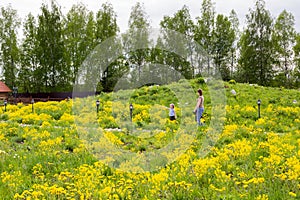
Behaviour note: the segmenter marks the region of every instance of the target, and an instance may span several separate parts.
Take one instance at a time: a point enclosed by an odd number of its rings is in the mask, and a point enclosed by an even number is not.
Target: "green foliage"
[[[270,82],[274,76],[274,72],[272,68],[274,63],[274,47],[272,39],[273,20],[269,11],[265,9],[265,4],[264,0],[257,0],[255,4],[254,10],[250,10],[249,14],[247,14],[247,28],[243,33],[239,42],[240,47],[241,46],[239,62],[239,77],[242,82],[255,83],[262,85],[270,85]]]
[[[94,31],[94,21],[86,7],[82,4],[78,4],[73,6],[68,12],[63,22],[64,38],[65,49],[64,58],[66,62],[67,67],[70,71],[69,77],[71,82],[75,83],[76,76],[81,65],[86,57],[95,46],[95,38],[94,34],[89,34]]]
[[[195,26],[191,18],[188,8],[184,5],[183,8],[177,11],[172,17],[168,16],[164,16],[163,20],[160,23],[160,25],[163,29],[165,31],[164,36],[165,43],[166,48],[170,49],[174,48],[174,42],[172,39],[172,33],[169,32],[170,29],[190,38],[193,37]],[[184,77],[189,79],[194,77],[195,70],[194,67],[195,60],[192,55],[193,51],[191,50],[196,47],[192,46],[192,44],[188,43],[179,44],[179,41],[176,41],[176,48],[180,48],[181,56],[186,57],[191,57],[187,62],[179,57],[179,60],[177,54],[169,54],[164,56],[165,63],[169,65],[174,67],[176,71],[180,72]]]
[[[82,106],[82,113],[75,113],[71,116],[71,101],[36,103],[36,114],[31,113],[31,106],[19,105],[10,105],[6,114],[0,111],[7,121],[0,124],[0,174],[0,194],[3,199],[30,197],[40,194],[50,199],[62,199],[72,196],[79,199],[82,193],[89,191],[91,199],[100,199],[107,194],[107,190],[117,184],[122,188],[116,188],[114,195],[118,194],[123,198],[138,199],[143,196],[152,199],[196,198],[211,199],[226,198],[237,199],[244,198],[253,199],[260,197],[262,193],[270,199],[291,199],[292,195],[298,195],[299,173],[293,169],[299,166],[299,114],[299,108],[298,103],[293,103],[294,99],[299,99],[299,91],[245,84],[227,84],[226,93],[227,101],[225,126],[220,137],[208,154],[202,157],[203,140],[208,134],[212,104],[208,96],[216,90],[209,91],[195,79],[186,84],[184,80],[167,86],[156,86],[142,87],[134,91],[128,90],[122,90],[109,94],[103,93],[96,98],[101,100],[102,110],[97,114],[88,115],[95,106],[95,97],[74,100],[73,105]],[[146,99],[158,94],[160,102],[168,101],[170,97],[175,97],[169,90],[178,84],[183,84],[185,89],[190,83],[196,88],[202,87],[205,95],[205,107],[207,111],[204,116],[207,126],[198,128],[193,142],[177,160],[170,161],[169,157],[178,152],[169,152],[163,148],[176,139],[179,124],[180,120],[172,121],[166,120],[164,125],[157,122],[159,126],[149,130],[147,114],[147,109],[159,105],[153,105],[155,101]],[[77,131],[80,126],[70,121],[71,117],[77,117],[86,125],[93,121],[98,120],[100,127],[93,143],[105,146],[107,142],[124,151],[129,151],[138,157],[153,152],[163,150],[163,156],[157,156],[152,162],[147,163],[147,167],[164,166],[152,172],[140,173],[130,173],[117,170],[98,161],[93,153],[87,149],[88,145],[79,136]],[[111,105],[115,109],[129,109],[120,103],[130,95],[132,101],[137,100],[144,105],[134,103],[134,116],[143,115],[143,120],[131,122],[121,129],[114,130],[115,123],[120,117],[111,111]],[[114,167],[121,167],[125,163],[126,170],[137,166],[136,161],[125,156],[120,159],[112,161]],[[63,111],[63,117],[45,121],[46,113],[54,113]],[[17,117],[27,118],[30,114],[32,116],[26,125],[12,121]],[[257,98],[261,99],[261,119],[257,118]],[[99,138],[104,134],[106,143],[100,143]],[[232,88],[238,92],[236,98],[231,95]],[[114,95],[121,101],[112,101]],[[89,137],[93,129],[88,132],[83,132]],[[35,123],[40,120],[44,121],[40,125]],[[146,188],[152,188],[151,192]],[[185,132],[190,133],[188,128]],[[138,126],[140,122],[142,129]],[[180,141],[174,145],[179,145]]]
[[[247,20],[245,29],[240,31],[237,15],[233,9],[228,16],[216,13],[214,3],[210,0],[204,0],[201,5],[200,15],[194,23],[191,17],[189,8],[185,6],[170,16],[164,16],[160,23],[162,35],[154,42],[149,38],[150,30],[150,21],[141,2],[132,7],[129,19],[129,30],[119,38],[115,38],[111,44],[120,56],[112,61],[106,58],[100,58],[99,65],[108,67],[99,76],[89,70],[85,81],[91,81],[93,76],[96,80],[90,84],[93,85],[100,81],[103,87],[103,91],[112,91],[121,85],[130,88],[140,81],[146,84],[170,84],[168,70],[164,71],[148,65],[154,63],[168,66],[179,73],[172,75],[172,81],[178,81],[183,76],[187,79],[195,78],[197,73],[202,76],[213,75],[217,70],[225,81],[233,79],[243,82],[272,86],[299,87],[299,54],[299,35],[295,31],[295,20],[293,15],[285,10],[280,13],[274,24],[270,13],[265,7],[265,0],[257,0],[254,7],[246,16]],[[116,14],[111,3],[104,3],[96,13],[89,11],[86,6],[80,3],[73,6],[64,16],[59,5],[53,0],[49,4],[43,3],[40,8],[40,12],[36,17],[29,13],[23,21],[23,39],[18,38],[18,33],[21,23],[16,11],[11,6],[1,7],[0,24],[0,42],[1,50],[0,63],[3,69],[2,74],[3,79],[9,87],[18,86],[20,93],[63,91],[71,91],[79,70],[85,60],[95,48],[99,44],[116,35],[119,31],[116,19]],[[177,40],[175,45],[172,35],[166,30],[172,30],[182,34],[185,40]],[[106,56],[113,53],[107,48]],[[198,43],[201,47],[193,44],[192,40]],[[239,45],[236,44],[241,32]],[[240,47],[238,56],[236,46]],[[89,85],[88,89],[96,88]],[[171,51],[166,51],[162,49],[171,49]],[[90,63],[86,65],[95,66]]]
[[[168,87],[164,86],[161,86],[155,85],[153,86],[147,87],[143,87],[138,90],[135,90],[131,95],[131,101],[135,102],[135,103],[143,105],[159,103],[160,105],[169,106],[170,102],[171,103],[177,104],[178,100],[176,96]]]
[[[288,79],[288,78],[291,74],[293,62],[293,48],[292,50],[295,40],[296,32],[294,27],[295,23],[295,20],[293,15],[285,10],[281,12],[277,18],[274,26],[274,30],[273,37],[276,55],[275,56],[276,63],[279,68],[279,71],[283,73],[286,76],[281,79],[281,83],[280,85],[286,86],[290,86],[291,84]]]
[[[229,63],[230,59],[229,60],[231,50],[232,50],[235,39],[235,33],[230,21],[229,22],[229,18],[223,15],[219,14],[216,19],[214,34],[214,38],[213,51],[214,52],[213,56],[216,66],[216,68],[220,73],[223,80],[229,80],[230,76],[230,71],[229,67],[230,67]]]
[[[215,7],[212,1],[210,0],[204,0],[202,1],[201,10],[201,16],[197,18],[197,23],[194,35],[195,41],[199,43],[209,55],[213,55],[213,36],[215,20]],[[209,75],[209,77],[212,73],[212,69],[210,57],[209,56],[206,63],[207,75]],[[201,71],[205,72],[202,66],[203,69]]]
[[[1,7],[0,14],[0,50],[1,54],[0,61],[0,66],[2,66],[3,77],[8,87],[12,88],[12,87],[16,86],[17,82],[16,80],[18,68],[20,52],[18,47],[17,32],[20,25],[20,20],[17,15],[17,11],[15,10],[9,5],[7,8]]]
[[[97,84],[96,91],[97,93],[101,93],[103,91],[103,87],[101,83],[102,82],[98,82]]]
[[[198,84],[202,84],[200,85],[205,84],[205,79],[202,77],[200,77],[196,79],[196,83]]]
[[[62,89],[69,89],[65,91],[70,91],[70,69],[68,65],[66,65],[66,61],[64,58],[65,49],[64,45],[62,14],[59,6],[53,1],[51,1],[51,8],[48,7],[48,5],[43,4],[41,8],[41,13],[38,17],[38,22],[37,33],[36,37],[39,48],[37,48],[37,61],[39,68],[34,73],[38,73],[38,77],[36,78],[37,84],[35,88],[36,92],[45,92],[64,91]]]
[[[38,48],[36,35],[37,33],[37,27],[36,21],[33,15],[29,14],[25,20],[24,27],[24,36],[25,38],[21,46],[21,60],[20,58],[21,64],[18,80],[19,80],[19,92],[34,92],[37,83],[38,77],[37,70],[38,66],[36,61],[38,60],[37,55],[37,48]]]
[[[232,79],[227,82],[230,84],[231,84],[235,85],[236,83],[236,81]]]
[[[132,81],[128,81],[135,83],[140,80],[142,80],[141,74],[145,63],[148,60],[150,51],[150,40],[149,36],[150,32],[150,23],[143,4],[138,2],[132,7],[128,23],[129,28],[126,33],[122,34],[122,38],[124,46],[123,47],[127,52],[128,56],[127,60],[129,67],[136,73],[131,73],[131,77]]]

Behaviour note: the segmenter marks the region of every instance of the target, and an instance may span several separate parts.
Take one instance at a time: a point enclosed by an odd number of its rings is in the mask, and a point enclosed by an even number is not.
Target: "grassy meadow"
[[[190,98],[196,103],[196,90],[203,87],[205,100],[204,126],[197,127],[192,112],[195,104],[185,105],[170,88],[175,88],[183,82],[174,83],[169,86],[154,86],[144,87],[131,91],[122,91],[81,99],[67,100],[59,102],[39,102],[34,104],[34,113],[31,105],[8,105],[4,113],[4,106],[0,110],[0,197],[5,200],[16,199],[80,199],[84,200],[93,199],[242,199],[300,199],[300,91],[281,88],[270,88],[246,84],[238,84],[233,81],[223,83],[226,96],[225,116],[222,127],[217,134],[219,138],[204,155],[203,152],[203,142],[211,128],[213,105],[209,95],[214,92],[199,78],[189,82],[195,94]],[[177,121],[168,120],[168,107],[171,102],[176,105]],[[139,162],[152,152],[160,152],[147,164]],[[129,102],[133,104],[132,122],[130,121]],[[119,157],[121,152],[131,152],[128,157]],[[179,147],[166,148],[169,143],[177,143]],[[96,99],[100,100],[99,113],[96,112]],[[259,119],[257,99],[261,100]],[[231,94],[234,88],[236,95]]]

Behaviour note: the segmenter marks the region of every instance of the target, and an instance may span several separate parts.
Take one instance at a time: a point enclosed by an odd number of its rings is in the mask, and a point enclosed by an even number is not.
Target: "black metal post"
[[[6,112],[7,100],[4,100],[4,109],[5,107],[4,111]]]
[[[32,108],[32,113],[34,113],[34,99],[31,100]]]
[[[134,105],[130,104],[130,113],[131,123],[132,121],[132,116],[133,110],[133,106]]]
[[[261,100],[259,98],[257,102],[258,106],[258,118],[260,118],[260,110]]]
[[[97,113],[99,112],[99,108],[100,102],[99,100],[96,101]]]

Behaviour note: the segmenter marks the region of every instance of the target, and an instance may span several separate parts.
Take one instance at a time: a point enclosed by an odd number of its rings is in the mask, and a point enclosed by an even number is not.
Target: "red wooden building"
[[[0,81],[0,99],[7,99],[9,95],[9,93],[13,92],[12,91],[4,82]]]

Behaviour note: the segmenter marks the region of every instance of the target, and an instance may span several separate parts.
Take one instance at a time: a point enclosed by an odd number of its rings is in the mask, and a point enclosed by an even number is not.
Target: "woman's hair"
[[[198,92],[201,97],[202,95],[202,90],[200,89],[198,89]]]
[[[170,105],[173,109],[175,106],[172,102]]]

